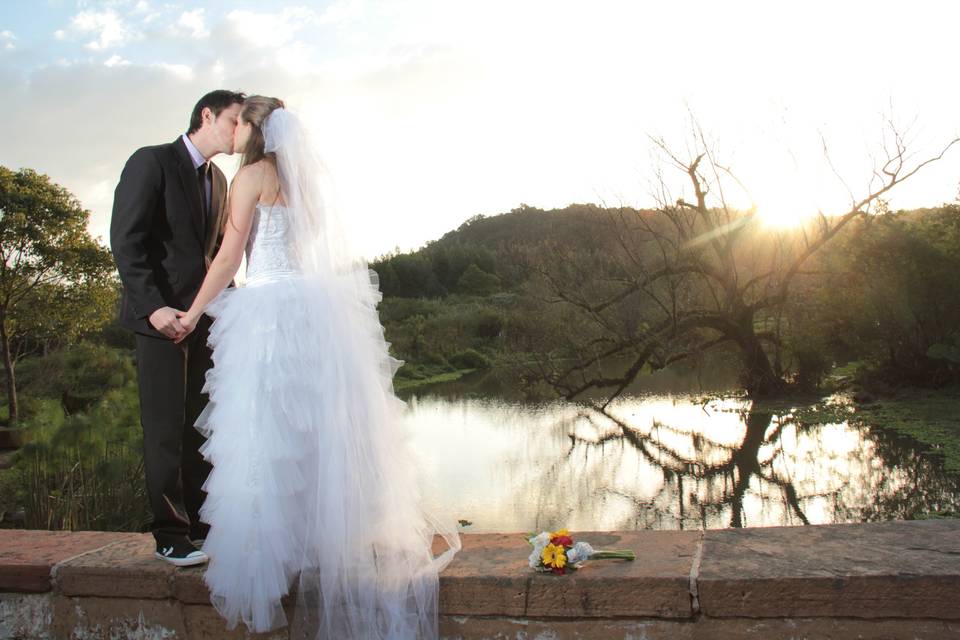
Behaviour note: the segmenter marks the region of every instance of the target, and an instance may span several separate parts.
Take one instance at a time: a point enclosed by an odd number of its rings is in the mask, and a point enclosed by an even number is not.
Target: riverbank
[[[418,372],[421,377],[408,377],[409,374],[401,374],[399,371],[393,382],[394,390],[398,392],[402,392],[437,384],[456,381],[468,374],[472,373],[477,370],[472,368],[450,371],[442,367],[437,367],[435,371],[431,372],[430,366],[419,365]]]
[[[801,408],[797,413],[797,420],[809,424],[826,424],[846,421],[863,427],[884,429],[913,439],[927,447],[930,455],[942,457],[944,470],[950,473],[960,474],[960,388],[951,387],[937,390],[905,388],[893,391],[890,395],[878,396],[862,391],[845,391],[813,405]]]

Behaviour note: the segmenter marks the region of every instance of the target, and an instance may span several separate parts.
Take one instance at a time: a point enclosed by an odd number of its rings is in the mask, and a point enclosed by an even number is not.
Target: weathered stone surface
[[[172,580],[173,597],[182,603],[202,605],[210,603],[210,593],[204,581],[204,573],[206,569],[206,564],[192,567],[181,568],[173,573]],[[291,585],[291,590],[281,601],[285,607],[289,607],[295,600],[295,592],[296,580]]]
[[[69,597],[58,595],[54,597],[54,611],[51,635],[55,639],[88,640],[114,638],[126,638],[142,640],[166,640],[188,638],[181,613],[181,605],[173,600],[164,600],[125,598]]]
[[[601,619],[581,620],[563,619],[541,620],[524,618],[440,616],[440,640],[513,640],[517,639],[536,640],[694,640],[695,624],[690,622],[659,620]]]
[[[90,596],[132,598],[173,598],[173,576],[178,572],[200,570],[177,567],[155,556],[155,542],[151,534],[133,534],[132,538],[125,539],[74,559],[58,564],[53,573],[57,591],[68,596]]]
[[[916,522],[888,522],[863,525],[835,525],[707,531],[698,582],[701,611],[712,617],[779,617],[830,616],[868,618],[913,618],[960,619],[960,527],[956,521],[933,520]]]
[[[53,615],[53,596],[50,592],[25,594],[17,593],[0,593],[0,638],[48,638]]]
[[[681,640],[811,638],[845,639],[960,638],[960,617],[956,605],[960,591],[960,521],[930,521],[693,532],[573,532],[598,548],[631,548],[638,554],[636,562],[596,561],[568,576],[537,575],[526,566],[529,549],[521,534],[463,534],[464,549],[441,576],[441,637],[451,639],[563,639],[668,638]],[[177,568],[154,557],[150,534],[108,534],[122,537],[54,567],[54,594],[0,594],[0,637],[35,638],[287,638],[287,629],[255,637],[242,627],[229,631],[212,606],[202,578],[205,567]],[[3,549],[9,559],[29,548],[33,538],[21,532],[0,532],[12,535]],[[691,571],[697,577],[701,613],[693,611],[688,590]],[[66,539],[85,534],[32,531],[38,541],[49,535]],[[693,567],[700,537],[704,540],[700,563]],[[71,541],[57,545],[47,538],[49,550],[69,548]]]
[[[590,542],[595,549],[631,549],[638,556],[636,561],[608,560],[588,561],[582,569],[567,575],[535,574],[528,585],[528,599],[525,615],[532,617],[609,617],[619,616],[674,618],[690,618],[693,614],[690,592],[690,570],[700,536],[699,532],[671,531],[636,531],[632,532],[576,532],[575,539]]]
[[[527,563],[529,548],[521,533],[510,534],[466,534],[461,536],[462,548],[440,576],[439,608],[441,613],[479,615],[525,615],[527,585],[533,574]]]
[[[268,640],[287,640],[289,636],[287,628],[279,629],[271,633],[255,634],[249,633],[243,624],[240,624],[232,630],[228,630],[224,621],[212,606],[194,605],[183,605],[182,611],[188,639],[193,640],[240,640],[247,639]]]
[[[497,615],[516,616],[597,617],[627,615],[639,616],[688,617],[692,615],[689,591],[689,573],[699,534],[695,532],[640,531],[636,532],[574,532],[575,538],[589,542],[599,549],[633,549],[638,557],[638,561],[601,560],[588,562],[582,570],[563,576],[537,574],[530,569],[527,558],[531,551],[522,534],[466,534],[462,536],[463,548],[441,576],[440,612],[453,615]]]
[[[479,618],[455,616],[440,616],[440,640],[512,640],[520,638],[532,640],[808,640],[932,640],[960,638],[960,624],[935,620],[885,620],[812,618],[796,619],[719,619],[699,618],[695,621],[652,619],[537,620],[496,617]]]
[[[186,567],[172,573],[172,581],[173,597],[181,602],[191,604],[210,604],[210,598],[209,591],[203,579],[206,565],[200,565],[192,567]]]
[[[40,592],[50,590],[50,574],[52,567],[58,563],[83,553],[98,549],[112,543],[137,537],[138,534],[107,532],[78,532],[56,531],[14,530],[0,530],[0,591]]]

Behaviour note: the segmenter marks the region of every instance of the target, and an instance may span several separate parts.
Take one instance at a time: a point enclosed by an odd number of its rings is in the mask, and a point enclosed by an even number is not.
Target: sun
[[[818,208],[809,206],[802,206],[797,203],[789,201],[782,201],[778,203],[762,204],[756,204],[756,218],[763,226],[779,230],[786,230],[798,228],[818,215]]]
[[[818,180],[791,172],[789,173],[770,173],[759,176],[759,186],[751,189],[749,195],[752,206],[756,212],[756,219],[766,227],[778,230],[796,229],[818,217],[821,211],[832,210],[827,205],[833,200]]]

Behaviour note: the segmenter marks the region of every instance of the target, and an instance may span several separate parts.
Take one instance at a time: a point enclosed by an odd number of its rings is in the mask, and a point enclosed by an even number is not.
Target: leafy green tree
[[[97,332],[110,323],[115,316],[116,305],[119,294],[119,284],[113,277],[100,281],[92,281],[83,286],[79,286],[60,283],[44,283],[35,287],[20,305],[13,309],[11,316],[12,351],[16,361],[28,354],[45,355],[56,349],[76,343],[79,339]]]
[[[956,364],[951,360],[952,346],[960,335],[960,218],[960,206],[948,205],[940,208],[890,212],[857,227],[828,252],[814,270],[811,285],[820,288],[822,303],[795,310],[793,324],[817,325],[817,333],[828,340],[828,347],[842,360],[855,358],[870,364],[870,370],[889,382],[939,386],[956,376]],[[843,289],[844,296],[835,296],[833,292]]]
[[[475,264],[471,263],[457,281],[457,289],[463,293],[475,295],[488,295],[496,292],[499,288],[500,283],[499,278],[495,275],[484,271]]]
[[[28,344],[32,338],[38,342],[49,341],[59,330],[64,340],[97,327],[114,310],[110,290],[115,291],[112,260],[109,252],[92,238],[87,229],[89,214],[72,194],[43,175],[31,169],[13,170],[0,166],[0,346],[6,378],[9,422],[14,424],[19,418],[15,371],[16,356],[14,344]]]
[[[444,291],[432,269],[431,263],[425,256],[416,254],[406,254],[395,257],[391,262],[397,278],[398,286],[396,291],[390,291],[389,295],[397,295],[405,297],[434,297],[443,295]]]

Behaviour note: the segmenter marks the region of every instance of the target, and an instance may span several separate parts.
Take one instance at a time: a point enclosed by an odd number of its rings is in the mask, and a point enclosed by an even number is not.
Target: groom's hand
[[[184,331],[177,316],[176,310],[170,307],[161,307],[152,313],[149,317],[150,324],[158,331],[170,339],[177,339]]]

